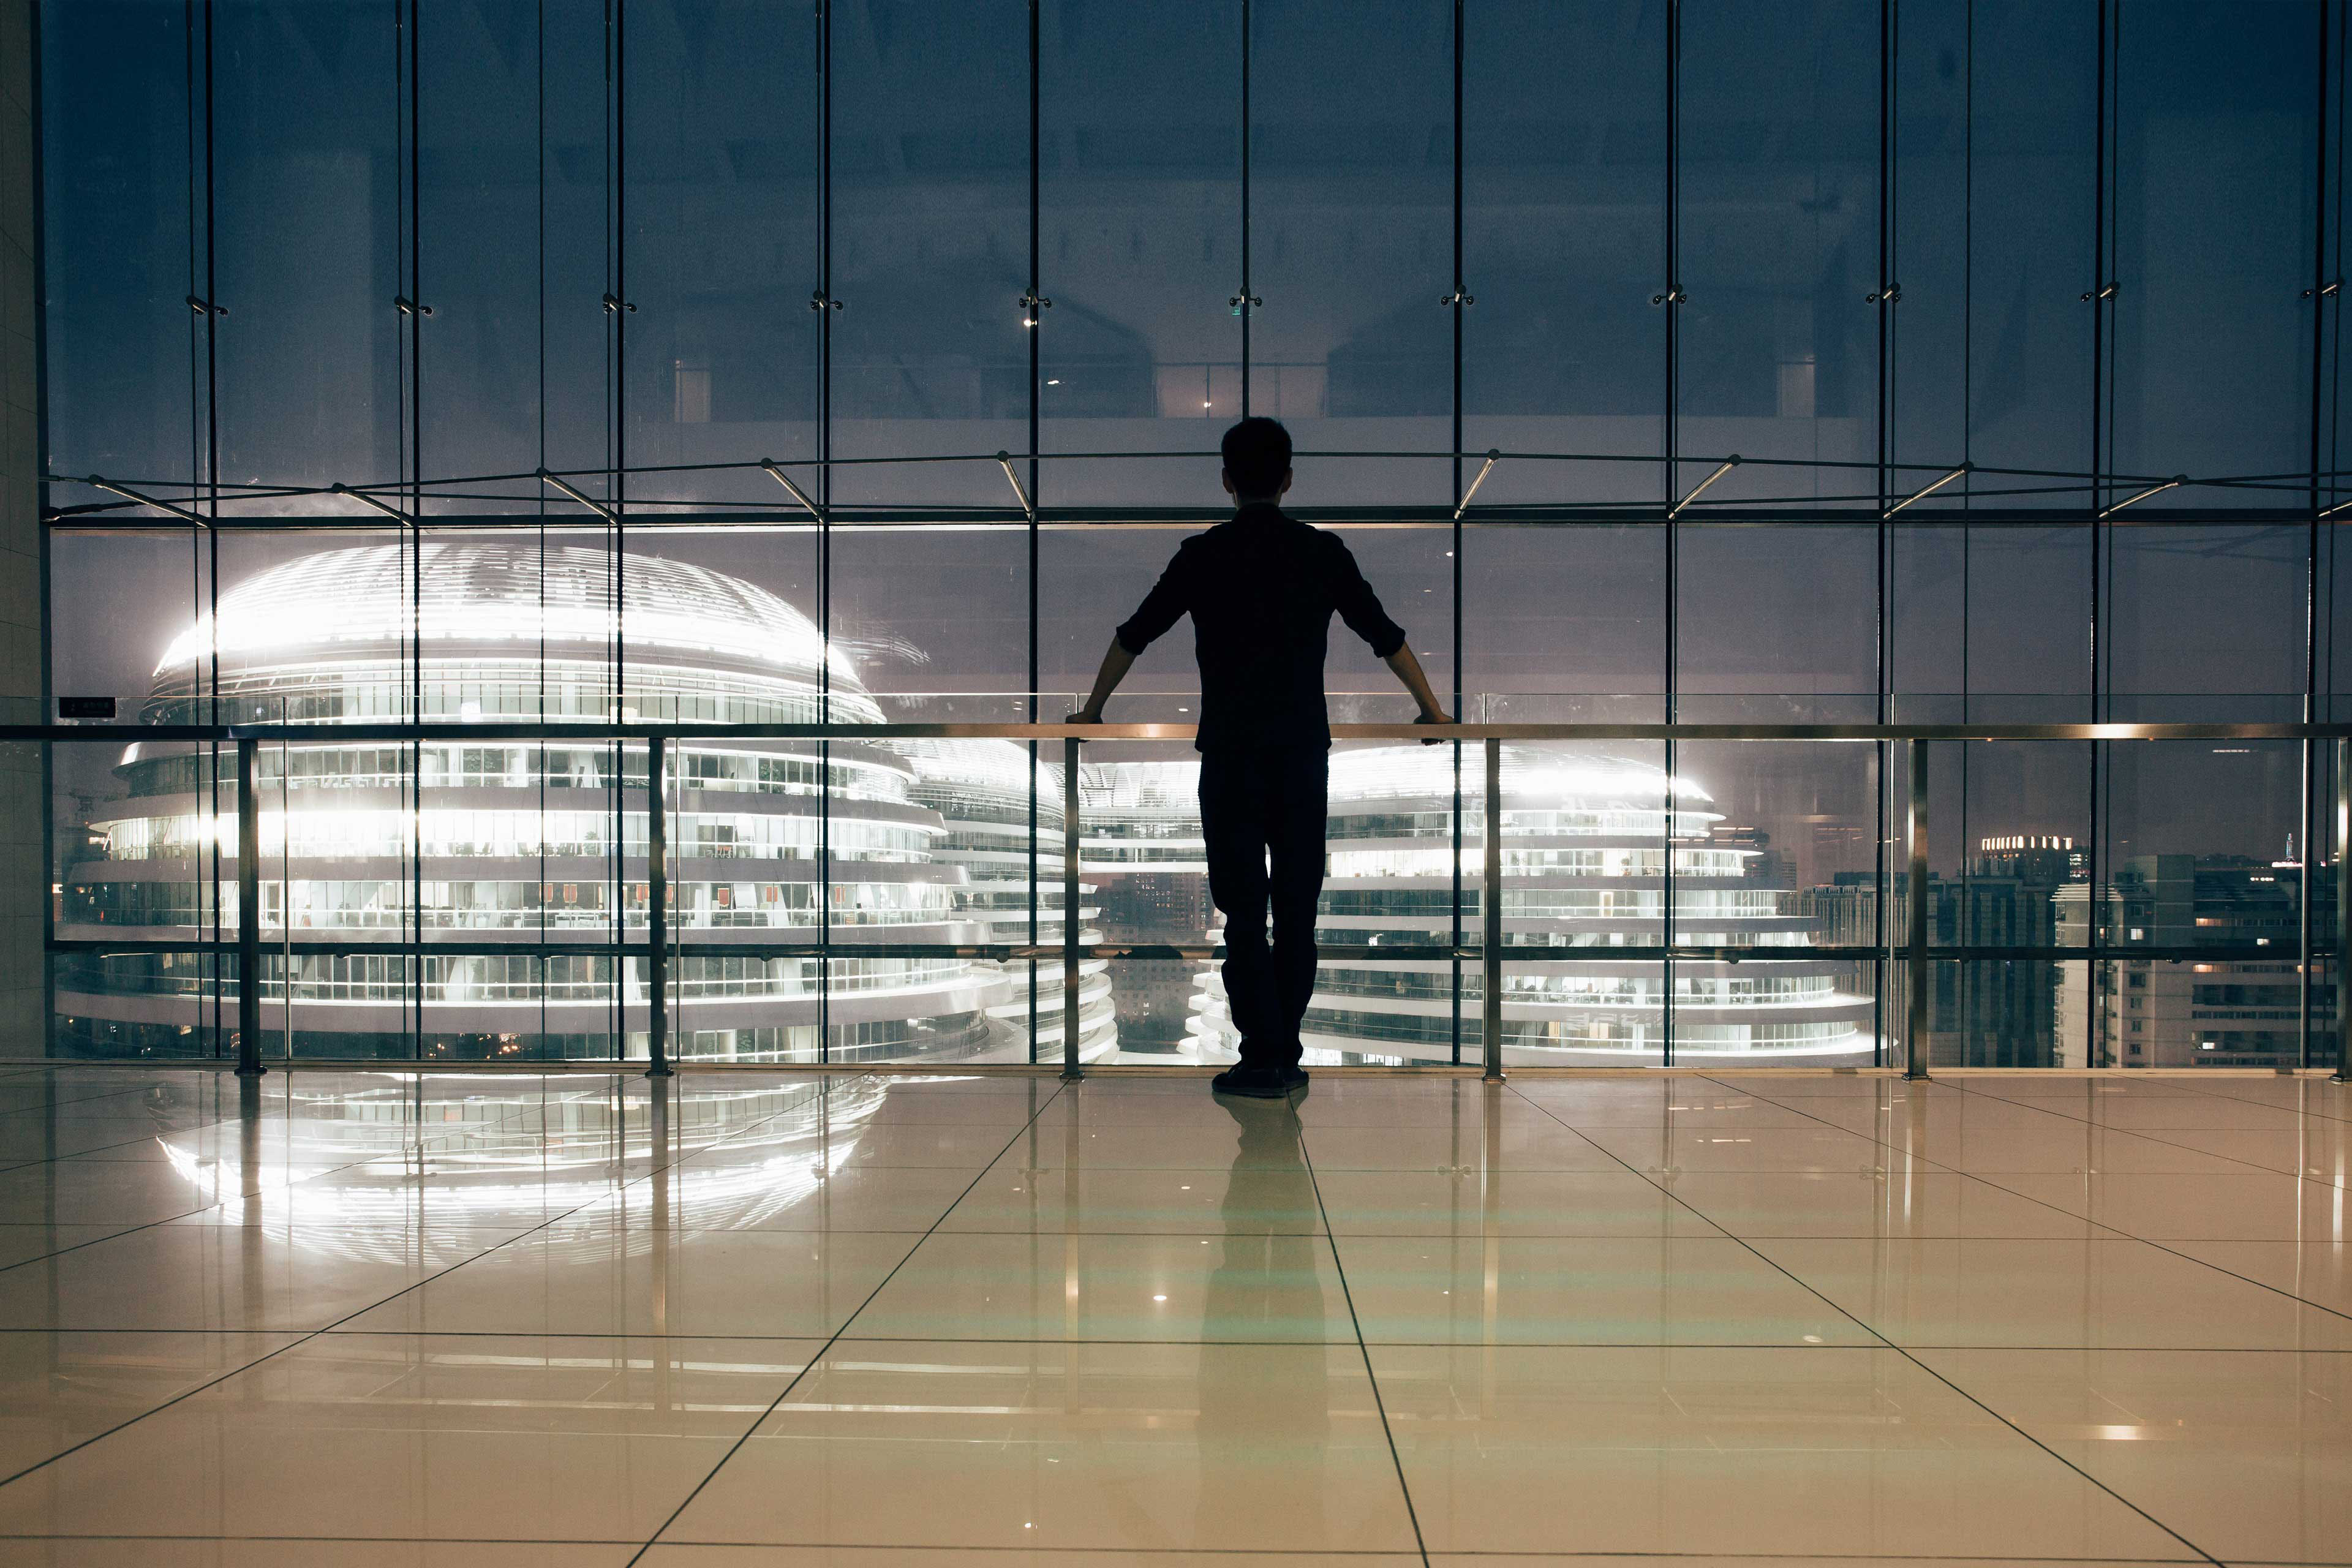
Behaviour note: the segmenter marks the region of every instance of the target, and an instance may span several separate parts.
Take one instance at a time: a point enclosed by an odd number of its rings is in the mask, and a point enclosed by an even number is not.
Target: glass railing
[[[1230,1061],[1238,1041],[1221,973],[1226,931],[1208,889],[1189,723],[1129,724],[290,721],[259,711],[216,724],[37,722],[0,730],[0,741],[39,745],[49,781],[46,1006],[0,1056],[90,1059],[873,1064],[1111,1069]],[[1316,978],[1301,1034],[1311,1064],[1442,1068],[2336,1069],[2343,1063],[2345,724],[1944,723],[1514,716],[1604,699],[1487,699],[1459,726],[1349,721],[1374,700],[1336,699]]]

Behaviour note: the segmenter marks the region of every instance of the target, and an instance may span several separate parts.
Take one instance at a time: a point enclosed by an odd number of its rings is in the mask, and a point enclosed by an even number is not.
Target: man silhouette
[[[1299,1029],[1313,987],[1317,959],[1314,927],[1324,875],[1328,728],[1323,679],[1329,622],[1334,612],[1388,664],[1419,705],[1419,723],[1449,722],[1402,631],[1385,613],[1341,539],[1291,519],[1276,504],[1292,486],[1292,440],[1277,421],[1254,416],[1233,426],[1223,437],[1223,488],[1237,502],[1234,518],[1184,542],[1136,614],[1118,628],[1084,708],[1068,721],[1093,724],[1138,656],[1186,613],[1192,617],[1201,682],[1199,793],[1212,898],[1226,920],[1223,979],[1233,1022],[1240,1033],[1240,1062],[1212,1080],[1218,1092],[1277,1099],[1306,1084]]]

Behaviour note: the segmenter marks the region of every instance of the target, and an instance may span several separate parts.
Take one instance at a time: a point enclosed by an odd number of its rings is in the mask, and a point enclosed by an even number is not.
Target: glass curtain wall
[[[1087,1061],[1223,1061],[1234,1052],[1186,747],[1090,745],[1069,822],[1058,742],[701,740],[671,745],[661,774],[601,723],[1059,720],[1179,539],[1221,518],[1215,440],[1241,415],[1281,417],[1299,445],[1294,510],[1343,537],[1465,719],[1728,723],[2345,721],[2338,529],[2346,0],[1210,0],[1181,6],[1080,0],[49,0],[38,9],[50,690],[149,724],[286,720],[382,731],[272,743],[261,756],[266,1051],[320,1058],[538,1060],[646,1055],[651,1025],[648,819],[662,811],[670,874],[667,1039],[688,1060],[1055,1060],[1073,1015]],[[1483,888],[1480,751],[1355,743],[1335,754],[1310,1060],[1412,1065],[1477,1059],[1484,898],[1500,900],[1509,1065],[1866,1066],[1904,1050],[1903,745],[1550,742],[1505,749],[1500,884]],[[2295,742],[1998,742],[1930,745],[1930,1062],[1937,1066],[2325,1066],[2336,1040],[2333,750]],[[55,1054],[214,1058],[235,1050],[236,780],[220,744],[58,745],[48,795]],[[1200,696],[1181,634],[1139,664],[1112,717],[1190,721]],[[1341,632],[1330,666],[1336,719],[1409,718],[1384,670]],[[575,741],[399,737],[412,721],[583,726]],[[1072,1016],[1057,947],[1072,930],[1088,945]]]

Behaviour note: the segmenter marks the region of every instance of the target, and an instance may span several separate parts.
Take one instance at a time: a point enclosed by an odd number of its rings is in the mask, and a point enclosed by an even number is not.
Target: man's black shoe
[[[1288,1092],[1303,1091],[1308,1087],[1309,1076],[1304,1068],[1295,1064],[1280,1070],[1285,1089]]]
[[[1291,1089],[1281,1069],[1246,1064],[1237,1064],[1214,1076],[1212,1081],[1213,1089],[1217,1093],[1260,1099],[1282,1099]]]

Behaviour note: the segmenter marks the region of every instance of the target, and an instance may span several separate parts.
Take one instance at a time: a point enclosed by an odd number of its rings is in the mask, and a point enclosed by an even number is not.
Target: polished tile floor
[[[0,1072],[0,1563],[214,1565],[958,1565],[1562,1563],[1616,1568],[1668,1556],[1701,1568],[1895,1559],[2352,1564],[2352,1092],[2319,1079],[2221,1077],[1522,1077],[1499,1089],[1460,1079],[1323,1076],[1296,1104],[1214,1101],[1198,1079],[688,1076],[659,1089],[639,1077],[276,1073],[255,1087],[210,1071],[63,1068]]]

